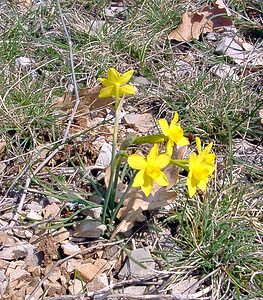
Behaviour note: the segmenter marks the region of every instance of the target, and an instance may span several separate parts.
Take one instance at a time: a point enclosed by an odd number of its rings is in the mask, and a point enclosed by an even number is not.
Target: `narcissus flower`
[[[134,154],[128,157],[128,163],[130,167],[136,170],[139,170],[134,179],[132,186],[135,187],[140,187],[146,196],[147,197],[149,196],[152,190],[153,186],[153,181],[155,181],[158,185],[163,186],[167,186],[169,183],[167,178],[165,174],[161,169],[165,168],[169,164],[170,160],[170,156],[166,154],[159,154],[159,149],[157,144],[154,144],[148,155],[146,159],[142,156],[138,154]]]
[[[112,68],[110,68],[107,72],[107,78],[98,78],[98,79],[105,87],[101,89],[99,94],[99,98],[105,98],[109,97],[114,96],[117,98],[120,96],[125,95],[130,95],[134,94],[135,90],[134,86],[130,85],[131,84],[126,84],[131,78],[134,72],[134,70],[130,70],[121,75],[116,69]]]
[[[184,134],[183,130],[178,122],[179,117],[177,112],[175,112],[174,116],[169,126],[167,121],[164,119],[160,119],[159,122],[162,132],[168,139],[167,146],[167,151],[168,155],[172,155],[173,145],[176,144],[179,146],[182,146],[189,145],[189,141],[185,136],[184,138]]]
[[[187,179],[187,185],[190,197],[192,197],[196,192],[197,187],[204,191],[206,190],[207,185],[209,178],[213,173],[215,169],[215,154],[209,153],[212,147],[212,142],[201,151],[201,142],[199,138],[196,138],[196,142],[198,154],[194,153],[190,154],[189,159],[189,171]]]

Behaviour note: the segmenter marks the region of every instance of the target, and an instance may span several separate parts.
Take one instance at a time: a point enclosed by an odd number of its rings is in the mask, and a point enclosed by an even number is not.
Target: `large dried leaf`
[[[139,223],[145,221],[146,219],[142,212],[147,210],[148,211],[152,211],[174,202],[176,198],[176,193],[173,191],[168,191],[162,186],[155,194],[148,197],[147,198],[139,188],[132,188],[125,201],[124,202],[123,206],[118,213],[117,218],[122,221],[116,228],[111,237],[111,241],[119,232],[124,232],[132,228],[135,223]]]
[[[186,41],[190,41],[193,39],[198,39],[201,33],[205,33],[214,31],[213,30],[211,24],[207,19],[204,14],[200,13],[189,13],[187,12],[183,14],[182,19],[182,23],[173,31],[169,34],[168,38],[171,40],[175,40],[184,42]]]
[[[87,108],[89,111],[101,109],[105,107],[114,102],[114,100],[112,97],[108,98],[98,98],[99,93],[103,85],[99,85],[93,88],[87,88],[81,89],[79,90],[80,104],[78,108],[78,111],[83,110],[81,109]],[[54,106],[58,106],[63,110],[65,110],[72,109],[75,103],[76,99],[75,95],[73,95],[69,92],[65,92],[65,94],[61,97],[56,98],[53,104]]]
[[[232,26],[232,20],[228,17],[231,15],[230,12],[222,0],[215,2],[213,7],[206,5],[203,8],[200,12],[191,13],[187,12],[183,14],[182,19],[182,23],[173,31],[168,36],[170,40],[175,40],[183,42],[187,41],[191,41],[193,39],[199,39],[201,34],[216,31],[225,26]]]
[[[151,114],[149,113],[140,114],[132,113],[128,113],[130,114],[126,114],[124,117],[125,122],[129,125],[132,125],[136,127],[140,132],[145,133],[150,131],[155,125],[154,120]]]

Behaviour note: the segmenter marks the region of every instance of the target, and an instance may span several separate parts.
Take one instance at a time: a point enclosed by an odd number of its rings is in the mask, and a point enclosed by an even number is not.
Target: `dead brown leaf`
[[[78,112],[79,111],[86,108],[90,110],[89,111],[102,109],[103,108],[114,102],[114,99],[110,97],[111,98],[98,98],[99,93],[103,85],[99,85],[93,88],[87,88],[81,89],[79,90],[80,104],[78,108]],[[76,97],[69,92],[65,92],[65,94],[61,97],[56,98],[54,101],[53,106],[58,106],[63,110],[65,110],[72,109],[76,100]]]
[[[194,39],[198,39],[201,33],[205,33],[213,31],[212,30],[211,24],[202,13],[191,13],[187,12],[183,14],[182,19],[182,23],[174,30],[169,34],[168,38],[171,40],[175,40],[183,42],[187,41],[191,41],[194,37]]]
[[[144,222],[147,218],[141,213],[147,210],[152,211],[162,207],[175,201],[176,197],[176,193],[173,191],[168,191],[162,186],[155,194],[148,197],[145,196],[142,191],[138,188],[132,188],[125,201],[124,202],[123,206],[119,211],[117,217],[121,222],[116,228],[111,237],[112,241],[116,235],[120,232],[124,232],[132,228],[136,222],[137,223]]]
[[[154,120],[151,114],[150,113],[138,114],[132,113],[130,113],[124,116],[124,118],[125,122],[129,125],[132,125],[136,127],[139,131],[143,133],[148,132],[155,126]]]
[[[213,7],[206,5],[202,8],[201,12],[197,12],[193,13],[187,12],[183,14],[182,19],[182,23],[173,31],[169,34],[168,38],[171,40],[175,40],[183,42],[190,41],[193,39],[199,39],[201,34],[220,30],[224,26],[232,26],[232,20],[228,17],[231,15],[229,9],[225,5],[223,1],[219,0],[215,2]]]

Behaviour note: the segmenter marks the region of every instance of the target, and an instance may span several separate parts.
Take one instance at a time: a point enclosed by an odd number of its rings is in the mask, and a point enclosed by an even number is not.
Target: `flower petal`
[[[206,163],[210,164],[214,164],[215,158],[215,154],[211,153],[209,153],[208,155],[207,153],[206,159]]]
[[[175,112],[175,113],[170,125],[170,128],[174,128],[172,127],[179,125],[178,123],[179,117],[178,112]]]
[[[193,176],[192,172],[190,171],[188,174],[187,181],[187,185],[190,198],[194,197],[193,196],[196,192],[196,187],[198,183]]]
[[[127,84],[127,85],[120,86],[120,95],[131,95],[135,93],[135,87],[132,85]]]
[[[118,71],[114,68],[110,68],[107,73],[108,79],[109,80],[114,83],[119,81],[120,77],[120,75]]]
[[[159,152],[159,148],[157,144],[154,144],[154,145],[151,149],[148,155],[147,156],[147,161],[148,165],[150,163],[154,164],[154,163],[158,156]]]
[[[200,181],[197,186],[199,188],[203,191],[205,191],[207,186],[208,181],[208,177],[205,179]]]
[[[183,130],[178,123],[176,126],[175,125],[172,129],[171,128],[169,132],[169,136],[173,141],[173,142],[177,144],[177,143],[183,136]]]
[[[164,172],[161,171],[159,176],[156,178],[154,178],[154,180],[158,185],[163,186],[168,186],[169,182]]]
[[[135,176],[134,180],[132,184],[133,187],[138,187],[143,186],[144,182],[144,178],[145,170],[143,169],[139,171]]]
[[[173,153],[173,148],[174,144],[172,140],[173,139],[169,139],[166,145],[166,151],[167,155],[171,157]]]
[[[167,121],[165,120],[167,119],[160,119],[159,122],[160,128],[161,126],[162,133],[166,136],[170,135],[169,134],[169,126]]]
[[[123,84],[128,82],[131,78],[134,72],[134,70],[130,70],[121,75],[119,80],[120,84]]]
[[[170,160],[170,156],[167,154],[162,154],[158,156],[155,162],[155,164],[159,169],[163,169],[164,168],[169,164]]]
[[[110,86],[108,87],[102,88],[100,91],[98,98],[107,98],[115,95],[115,88],[114,86]]]
[[[210,152],[213,145],[213,143],[211,143],[205,147],[203,151],[204,152],[207,154]]]
[[[188,138],[187,138],[183,136],[182,138],[177,141],[177,145],[179,146],[183,146],[188,145],[190,144]]]
[[[204,164],[200,165],[198,165],[193,171],[193,176],[199,181],[206,180],[204,179],[208,178],[209,174],[209,168]]]
[[[98,78],[99,81],[105,86],[113,86],[113,83],[109,80],[106,78]]]
[[[202,152],[201,147],[201,141],[199,137],[196,137],[196,141],[197,149],[199,154]]]
[[[144,183],[141,187],[143,192],[144,192],[144,193],[147,198],[150,194],[152,190],[153,186],[153,181],[151,177],[149,177],[145,172],[144,177]]]
[[[194,169],[198,163],[198,161],[196,153],[191,153],[189,156],[189,167],[190,171]]]
[[[160,176],[161,170],[152,165],[151,167],[151,165],[149,166],[144,170],[146,170],[146,174],[152,178],[153,179],[154,179]]]
[[[146,159],[142,156],[138,154],[132,154],[132,155],[128,157],[128,163],[130,167],[136,170],[138,170],[145,169],[147,165],[147,163]]]

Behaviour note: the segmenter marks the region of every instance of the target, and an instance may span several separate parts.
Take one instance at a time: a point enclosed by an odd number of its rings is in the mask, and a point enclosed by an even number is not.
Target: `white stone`
[[[178,281],[172,288],[172,295],[176,296],[177,295],[181,295],[186,296],[190,294],[195,293],[199,286],[200,285],[195,285],[198,281],[199,280],[194,277],[189,276],[186,280]]]
[[[66,264],[66,268],[67,272],[71,273],[72,272],[79,267],[82,263],[80,260],[74,259],[70,259]]]
[[[83,289],[84,284],[85,286],[85,282],[83,282],[78,279],[74,279],[72,283],[69,287],[69,292],[70,290],[71,295],[76,295],[82,291]]]
[[[145,78],[140,76],[139,77],[135,77],[134,81],[134,85],[140,86],[143,85],[149,85],[150,81]]]
[[[177,62],[176,60],[175,67],[175,73],[176,77],[184,77],[191,74],[193,71],[194,70],[192,66],[187,62],[182,60],[178,60]]]
[[[136,278],[141,277],[149,276],[155,274],[153,270],[155,267],[155,263],[148,248],[137,248],[139,249],[132,250],[130,254],[130,258],[126,262],[123,268],[119,274],[120,278],[121,277],[131,276]],[[138,263],[142,264],[146,267],[145,268],[141,267]]]
[[[43,219],[43,217],[33,210],[31,209],[29,213],[25,216],[27,216],[27,218],[37,221],[39,221]]]
[[[97,165],[106,167],[110,164],[112,152],[112,145],[106,142],[104,142],[100,150],[100,152],[95,164]]]
[[[124,7],[109,7],[111,8],[107,8],[104,10],[105,16],[109,17],[113,17],[120,13],[124,12],[127,9]]]
[[[51,218],[57,216],[58,212],[59,214],[60,208],[56,203],[52,203],[48,205],[44,208],[44,218]]]
[[[42,210],[42,206],[38,203],[33,201],[33,202],[30,203],[25,206],[26,208],[34,211],[37,212]]]
[[[57,231],[54,235],[54,241],[55,239],[56,243],[60,243],[66,240],[68,240],[69,236],[70,236],[69,231],[65,228],[63,227]]]
[[[214,74],[223,79],[230,79],[234,81],[240,80],[239,79],[239,77],[229,65],[225,64],[220,64],[222,65],[216,65],[211,68],[211,70]]]
[[[93,217],[91,218],[99,219],[101,215],[102,211],[102,207],[98,207],[96,208],[88,208],[82,211],[82,214],[86,216]]]
[[[6,260],[16,260],[22,258],[24,258],[27,254],[28,253],[27,250],[26,245],[16,245],[8,247],[2,249],[0,252],[0,261],[1,259]]]
[[[224,37],[220,42],[217,47],[215,51],[218,54],[228,56],[232,58],[237,64],[243,64],[246,59],[248,54],[243,49],[234,39],[233,37]]]
[[[75,226],[73,234],[74,237],[96,238],[100,237],[101,234],[106,230],[106,226],[104,225],[100,222],[96,220],[91,219],[87,217],[87,218],[81,221]]]
[[[106,274],[107,273],[102,273],[95,277],[87,286],[87,290],[95,292],[104,288],[105,288],[109,286],[108,282],[108,278]]]
[[[70,256],[75,254],[81,251],[80,247],[76,244],[70,241],[65,241],[61,243],[61,247],[65,255],[66,255]]]
[[[16,67],[21,67],[23,68],[31,66],[34,62],[35,61],[29,58],[25,57],[20,56],[22,57],[17,58],[15,62]]]

